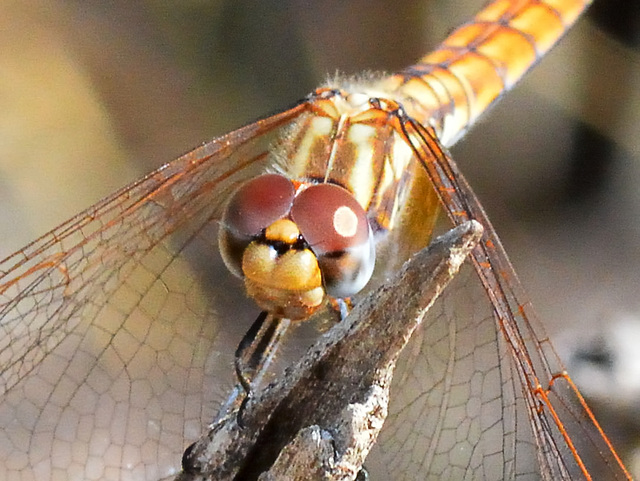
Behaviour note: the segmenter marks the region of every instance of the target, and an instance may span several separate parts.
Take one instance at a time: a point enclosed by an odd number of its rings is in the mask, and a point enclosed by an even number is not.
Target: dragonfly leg
[[[240,397],[241,401],[237,412],[238,423],[242,426],[242,414],[244,405],[251,396],[252,386],[260,384],[262,378],[275,356],[279,345],[290,324],[290,319],[275,317],[263,310],[259,315],[240,342],[235,353],[234,365],[238,381],[244,394]]]
[[[284,318],[277,318],[270,315],[266,312],[261,312],[236,348],[234,365],[237,377],[246,394],[250,394],[252,386],[261,379],[262,375],[275,355],[277,348],[289,325],[290,321]]]
[[[347,316],[353,307],[353,304],[350,298],[330,298],[330,304],[333,309],[339,316],[339,321],[343,321]]]

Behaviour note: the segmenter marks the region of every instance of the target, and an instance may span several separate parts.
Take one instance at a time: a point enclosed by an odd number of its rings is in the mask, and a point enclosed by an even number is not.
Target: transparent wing
[[[540,479],[540,469],[525,406],[522,402],[522,390],[500,333],[497,329],[486,294],[471,265],[468,261],[430,310],[421,326],[399,360],[392,388],[389,417],[365,465],[374,479],[395,479],[400,480],[433,479],[457,480],[466,479],[514,479],[518,477]]]
[[[1,262],[0,266],[0,479],[112,479],[159,479],[179,468],[182,452],[211,420],[233,381],[232,357],[235,347],[256,314],[255,307],[243,302],[242,285],[228,276],[217,251],[217,225],[223,203],[236,184],[264,169],[269,161],[265,153],[280,129],[307,109],[305,101],[292,108],[254,123],[197,148],[102,201]]]
[[[478,201],[454,162],[441,147],[431,132],[408,119],[403,119],[401,128],[429,175],[452,222],[457,224],[470,218],[478,220],[486,228],[482,243],[473,251],[473,267],[456,281],[435,307],[418,339],[413,339],[413,351],[396,376],[396,392],[392,394],[393,409],[377,449],[381,452],[369,457],[379,470],[398,479],[413,479],[428,476],[449,479],[512,479],[518,477],[557,479],[589,478],[624,479],[630,478],[563,367],[530,305],[496,234]]]

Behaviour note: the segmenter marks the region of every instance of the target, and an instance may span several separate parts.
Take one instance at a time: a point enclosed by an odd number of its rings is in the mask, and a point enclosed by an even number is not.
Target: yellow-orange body
[[[489,4],[470,21],[457,29],[434,51],[420,59],[419,63],[391,76],[375,79],[349,80],[336,85],[327,85],[324,89],[339,89],[340,95],[314,99],[312,110],[300,118],[285,140],[278,155],[287,174],[295,178],[308,178],[334,182],[347,188],[383,229],[393,229],[409,188],[415,172],[411,160],[413,152],[397,131],[387,111],[390,102],[399,104],[409,116],[432,130],[445,148],[453,145],[490,105],[515,84],[517,80],[551,48],[575,21],[590,2],[582,0],[520,1],[498,0]],[[369,99],[381,99],[382,109],[372,106]]]
[[[453,145],[487,108],[515,83],[543,55],[547,52],[578,17],[590,2],[577,0],[519,1],[498,0],[489,4],[471,21],[455,30],[436,50],[420,59],[419,63],[391,76],[348,80],[320,88],[312,98],[305,113],[301,114],[281,139],[273,154],[287,176],[302,181],[335,183],[348,189],[367,213],[373,230],[382,247],[389,238],[401,239],[404,252],[411,252],[425,245],[432,231],[438,211],[438,201],[422,166],[415,159],[415,152],[402,131],[400,117],[407,116],[428,128],[444,147]],[[278,304],[294,305],[292,299],[300,299],[301,313],[310,314],[320,306],[318,285],[314,283],[311,290],[301,289],[297,282],[284,282],[275,287],[273,276],[262,284],[249,273],[245,278],[250,295],[276,313]]]

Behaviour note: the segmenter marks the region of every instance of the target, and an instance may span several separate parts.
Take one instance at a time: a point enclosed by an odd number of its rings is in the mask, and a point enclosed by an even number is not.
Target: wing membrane
[[[496,328],[489,302],[471,264],[467,263],[430,310],[421,328],[417,331],[399,362],[392,390],[389,418],[366,464],[377,479],[508,479],[523,478],[540,479],[534,444],[522,400],[522,390],[504,341]]]
[[[197,148],[102,201],[0,263],[0,425],[0,477],[28,479],[156,479],[178,468],[183,449],[211,419],[226,390],[222,380],[232,383],[232,359],[223,357],[216,345],[236,345],[241,336],[237,329],[224,329],[219,319],[228,319],[230,324],[252,319],[228,299],[213,293],[222,281],[232,285],[218,290],[242,295],[241,286],[227,277],[217,252],[217,225],[225,199],[234,186],[268,166],[267,150],[281,129],[307,109],[305,101],[290,109],[254,123]]]
[[[535,439],[541,474],[550,479],[569,479],[578,472],[588,477],[590,473],[597,473],[603,464],[609,477],[613,474],[620,479],[630,478],[615,452],[568,375],[534,312],[493,227],[472,190],[452,159],[438,142],[433,132],[408,119],[400,119],[401,129],[424,166],[451,221],[456,225],[470,219],[478,220],[485,228],[483,238],[472,254],[474,267],[491,304],[498,337],[503,341],[511,363],[510,369],[517,374],[521,384],[521,391],[516,397],[523,401],[524,412],[528,412],[529,428]],[[523,428],[520,421],[518,429]]]

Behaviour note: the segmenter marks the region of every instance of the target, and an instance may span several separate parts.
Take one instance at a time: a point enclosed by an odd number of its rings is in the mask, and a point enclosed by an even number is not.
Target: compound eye
[[[245,183],[234,193],[227,206],[223,220],[224,226],[239,236],[252,237],[259,235],[262,230],[277,220],[287,215],[291,207],[295,193],[294,186],[290,180],[278,174],[267,174],[255,178]]]
[[[364,210],[349,191],[334,184],[320,184],[310,186],[295,198],[291,211],[291,218],[297,225],[302,235],[317,257],[322,273],[326,293],[334,297],[349,297],[360,291],[370,279],[375,263],[375,250],[373,236]]]
[[[277,220],[287,216],[291,208],[295,194],[295,188],[290,180],[278,174],[265,174],[249,181],[242,185],[232,196],[223,215],[219,238],[220,251],[227,267],[237,276],[242,277],[242,255],[247,245],[267,227]]]

